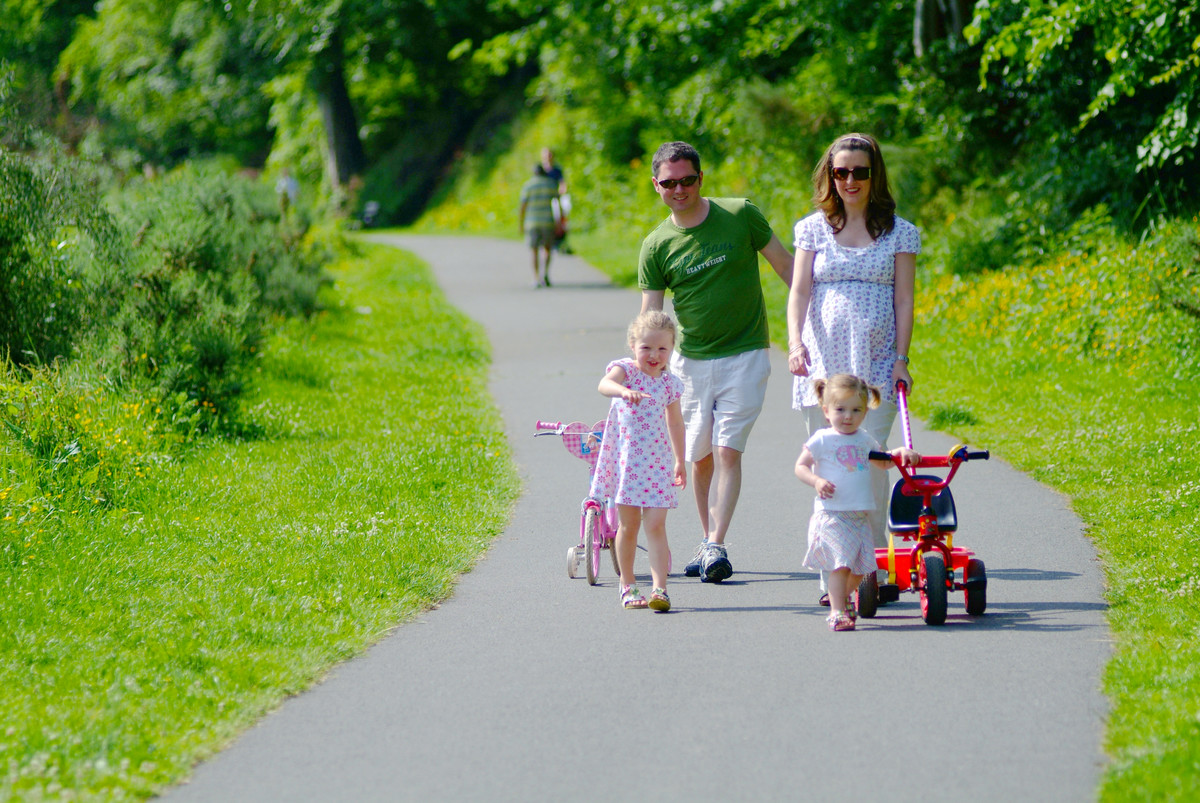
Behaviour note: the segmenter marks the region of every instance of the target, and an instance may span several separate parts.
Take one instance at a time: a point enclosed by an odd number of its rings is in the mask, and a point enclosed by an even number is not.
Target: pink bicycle
[[[620,571],[613,543],[617,530],[617,507],[608,499],[598,500],[588,495],[581,504],[580,515],[579,544],[567,549],[567,573],[570,578],[576,578],[580,561],[585,563],[585,572],[589,585],[595,585],[599,576],[602,550],[609,551],[615,573],[619,576]],[[559,435],[568,452],[589,464],[589,477],[594,474],[606,421],[601,420],[590,428],[580,421],[564,425],[560,422],[551,423],[538,420],[535,425],[535,436]]]

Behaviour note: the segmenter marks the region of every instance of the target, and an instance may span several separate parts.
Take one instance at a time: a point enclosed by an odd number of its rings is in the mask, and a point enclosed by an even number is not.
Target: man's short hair
[[[701,172],[700,156],[696,149],[688,143],[679,141],[665,143],[659,147],[654,156],[652,162],[653,177],[657,178],[659,167],[665,162],[674,162],[685,158],[691,163],[697,174]]]

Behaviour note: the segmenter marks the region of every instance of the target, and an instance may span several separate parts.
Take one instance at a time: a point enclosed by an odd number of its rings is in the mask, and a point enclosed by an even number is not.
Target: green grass
[[[209,755],[286,697],[316,682],[331,665],[360,652],[406,618],[446,597],[505,522],[519,487],[497,414],[486,394],[489,347],[479,327],[450,310],[423,266],[393,249],[373,248],[333,268],[336,284],[323,295],[326,308],[314,321],[288,324],[269,343],[257,369],[258,393],[246,402],[265,434],[256,440],[224,442],[155,467],[120,508],[78,513],[62,510],[21,526],[39,525],[43,536],[0,567],[0,799],[145,797],[183,778],[195,761]],[[16,461],[5,459],[11,490]]]

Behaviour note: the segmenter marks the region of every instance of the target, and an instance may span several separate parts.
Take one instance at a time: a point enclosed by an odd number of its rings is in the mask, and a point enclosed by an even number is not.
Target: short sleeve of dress
[[[682,381],[678,377],[673,374],[667,373],[665,375],[667,379],[666,387],[667,391],[666,396],[666,404],[670,404],[681,398],[683,389]]]
[[[634,376],[639,370],[635,361],[628,358],[619,358],[612,361],[606,366],[605,371],[606,376],[614,367],[621,367],[625,372],[626,376],[625,385],[630,386]]]
[[[800,220],[795,224],[793,245],[797,250],[812,251],[819,251],[819,224],[821,220],[821,213],[815,213]]]
[[[920,233],[916,226],[906,220],[897,216],[894,220],[894,233],[896,240],[894,252],[899,253],[906,253],[919,254],[921,250],[921,240]]]

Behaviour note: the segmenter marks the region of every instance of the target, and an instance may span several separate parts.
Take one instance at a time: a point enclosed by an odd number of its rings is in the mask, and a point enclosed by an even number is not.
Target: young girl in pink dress
[[[878,441],[861,426],[869,408],[878,407],[881,392],[857,377],[845,373],[814,381],[814,390],[829,426],[814,433],[805,444],[795,466],[795,473],[800,480],[814,487],[817,493],[808,533],[808,547],[803,566],[828,573],[828,592],[831,610],[827,622],[834,631],[855,630],[856,611],[850,597],[866,573],[876,571],[874,544],[869,512],[875,505],[870,479],[871,466],[886,469],[894,464],[889,460],[869,460],[869,451],[882,451]],[[896,448],[890,453],[902,456],[906,465],[915,465],[921,457],[912,449]]]
[[[595,499],[612,499],[617,506],[619,522],[615,545],[620,573],[621,604],[628,609],[649,607],[660,612],[669,610],[670,602],[666,589],[670,558],[665,525],[667,510],[677,506],[676,489],[686,485],[683,445],[684,427],[680,406],[682,383],[666,369],[675,343],[675,325],[670,316],[654,309],[640,314],[628,328],[628,342],[634,357],[612,361],[599,384],[600,393],[612,399],[590,492]],[[653,587],[648,603],[637,587],[633,569],[639,530],[645,524]]]

